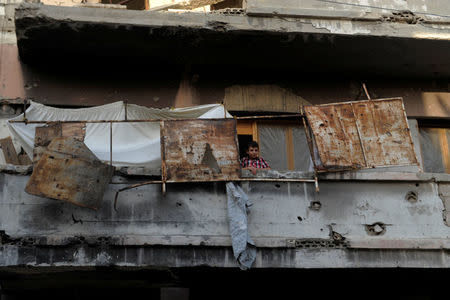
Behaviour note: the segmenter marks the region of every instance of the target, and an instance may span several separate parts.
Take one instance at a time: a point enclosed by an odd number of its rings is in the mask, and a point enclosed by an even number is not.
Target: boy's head
[[[257,142],[253,141],[250,141],[247,146],[247,150],[246,152],[249,158],[251,159],[255,159],[259,157],[259,146]]]

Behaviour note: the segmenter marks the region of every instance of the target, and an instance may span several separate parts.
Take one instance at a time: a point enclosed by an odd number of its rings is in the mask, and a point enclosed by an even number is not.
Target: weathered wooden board
[[[275,85],[235,85],[226,88],[225,91],[224,103],[225,107],[228,111],[248,111],[271,112],[291,112],[298,113],[301,106],[311,104],[301,97],[287,90]]]
[[[236,121],[232,119],[210,120],[172,120],[162,122],[161,127],[162,160],[163,180],[170,182],[207,181],[230,181],[238,179],[240,175],[239,151],[237,146]]]
[[[0,139],[0,144],[5,158],[5,162],[9,164],[19,165],[20,164],[18,156],[13,144],[11,137],[6,137],[8,138]]]
[[[60,137],[52,140],[47,149],[35,166],[32,174],[27,184],[25,191],[31,194],[44,197],[71,202],[76,205],[96,209],[100,207],[104,192],[113,174],[114,168],[101,162],[87,147],[83,142],[71,137]]]
[[[385,166],[419,165],[418,163],[404,110],[402,98],[393,98],[391,99],[382,99],[329,104],[314,106],[305,106],[306,117],[312,130],[323,168],[329,170],[371,168]]]

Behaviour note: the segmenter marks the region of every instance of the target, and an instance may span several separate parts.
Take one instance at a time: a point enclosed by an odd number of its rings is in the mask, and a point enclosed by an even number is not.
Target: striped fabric
[[[269,164],[261,157],[260,157],[256,159],[251,159],[247,157],[245,157],[241,159],[241,164],[242,168],[250,167],[259,168],[269,168]]]

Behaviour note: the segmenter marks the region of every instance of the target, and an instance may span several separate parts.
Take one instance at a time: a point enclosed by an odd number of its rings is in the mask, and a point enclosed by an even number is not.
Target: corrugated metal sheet
[[[305,106],[305,113],[314,136],[315,146],[318,151],[321,162],[319,166],[327,170],[354,169],[388,166],[417,165],[418,163],[408,125],[402,99],[397,98],[328,104],[315,106]]]
[[[161,122],[162,167],[163,173],[163,179],[167,182],[208,181],[230,181],[239,179],[240,174],[239,153],[237,145],[236,125],[236,121],[232,119],[227,119],[214,120],[209,119],[207,120],[173,120]]]
[[[35,166],[26,187],[26,192],[31,194],[70,202],[76,205],[96,209],[100,207],[104,192],[112,176],[114,168],[101,162],[87,147],[84,143],[73,137],[60,137],[52,140],[40,159]]]

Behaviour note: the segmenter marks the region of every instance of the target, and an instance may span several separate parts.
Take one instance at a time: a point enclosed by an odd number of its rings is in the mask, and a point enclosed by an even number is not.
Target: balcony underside
[[[144,68],[154,65],[192,65],[221,68],[228,75],[261,69],[282,73],[294,73],[299,76],[313,74],[345,74],[362,77],[408,77],[441,78],[450,76],[450,43],[447,25],[411,24],[371,21],[360,21],[263,17],[252,17],[244,15],[234,15],[186,13],[182,14],[90,8],[58,7],[23,3],[16,11],[16,29],[21,60],[29,64],[39,64],[58,67],[77,66],[83,68],[97,66],[116,68]]]

